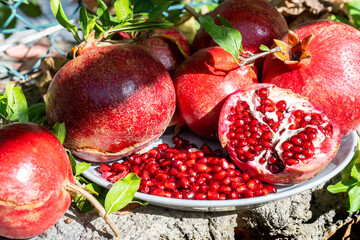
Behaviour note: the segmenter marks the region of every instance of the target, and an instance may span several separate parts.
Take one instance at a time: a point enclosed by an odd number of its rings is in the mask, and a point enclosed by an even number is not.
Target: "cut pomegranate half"
[[[228,151],[230,156],[240,169],[247,172],[252,176],[262,181],[274,184],[292,184],[302,182],[311,178],[321,171],[334,157],[340,145],[341,136],[338,125],[332,121],[319,109],[315,107],[306,99],[294,93],[290,90],[279,88],[272,84],[255,84],[238,90],[229,96],[222,108],[219,121],[219,138],[223,148]]]

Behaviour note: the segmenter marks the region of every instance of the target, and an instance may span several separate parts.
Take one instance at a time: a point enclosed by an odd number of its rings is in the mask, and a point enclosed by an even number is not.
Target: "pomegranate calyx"
[[[295,64],[299,62],[303,59],[310,58],[311,56],[307,50],[308,47],[310,43],[314,37],[314,34],[311,34],[300,41],[298,37],[295,33],[290,30],[289,29],[288,36],[288,40],[289,44],[286,43],[280,40],[274,39],[274,42],[276,46],[281,48],[281,52],[275,52],[274,55],[285,63],[288,64]]]

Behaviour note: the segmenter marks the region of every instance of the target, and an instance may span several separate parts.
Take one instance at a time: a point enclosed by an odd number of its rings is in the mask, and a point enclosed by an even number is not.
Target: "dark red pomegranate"
[[[258,52],[261,44],[265,45],[269,47],[272,45],[274,39],[281,37],[288,29],[288,26],[284,18],[274,7],[264,0],[227,0],[223,2],[209,14],[214,20],[216,24],[220,25],[220,21],[217,16],[218,15],[226,19],[231,23],[233,27],[239,30],[242,36],[242,44],[245,51],[249,51],[253,53]],[[217,45],[202,27],[200,28],[196,35],[196,36],[192,45],[194,52],[204,48]]]
[[[38,125],[30,123],[14,123],[0,128],[0,182],[1,186],[0,191],[0,235],[9,238],[23,239],[35,236],[45,231],[57,222],[65,213],[71,202],[71,195],[64,189],[64,184],[73,182],[73,178],[70,163],[64,148],[58,139],[48,130]]]
[[[119,159],[143,148],[161,136],[168,125],[175,110],[175,93],[173,83],[168,73],[163,65],[143,47],[130,44],[113,45],[96,48],[70,61],[58,71],[50,85],[48,90],[46,112],[50,126],[56,122],[65,122],[67,133],[64,145],[68,148],[77,156],[86,160],[97,162]]]
[[[262,74],[262,81],[266,83],[273,83],[282,88],[288,88],[301,95],[309,98],[309,101],[319,108],[323,109],[328,117],[339,124],[342,136],[346,135],[357,128],[360,124],[360,81],[360,32],[353,27],[338,22],[325,20],[319,20],[306,23],[295,28],[290,33],[285,35],[282,39],[283,43],[278,41],[278,45],[283,47],[283,52],[276,55],[270,55],[266,57]]]
[[[340,131],[338,125],[327,117],[322,111],[315,107],[307,100],[289,90],[279,88],[272,84],[255,84],[239,90],[230,95],[224,104],[219,119],[219,138],[222,145],[229,153],[231,157],[241,170],[246,171],[253,177],[265,182],[276,184],[289,184],[300,183],[313,177],[325,167],[334,158],[340,144]]]
[[[165,143],[160,144],[155,148],[151,149],[147,152],[140,154],[133,154],[120,163],[115,161],[112,165],[104,163],[97,169],[101,176],[111,182],[115,182],[124,177],[130,172],[138,174],[142,179],[138,192],[164,197],[183,199],[210,200],[221,200],[247,198],[260,196],[264,196],[277,191],[274,185],[264,184],[255,178],[251,178],[248,173],[242,172],[232,163],[228,159],[220,150],[212,150],[208,145],[204,144],[199,148],[187,140],[177,136],[172,138],[176,146],[172,147]]]
[[[145,46],[149,49],[152,54],[158,58],[169,72],[172,77],[177,67],[184,61],[186,57],[190,56],[190,48],[188,43],[185,37],[180,30],[174,27],[167,29],[157,29],[141,33],[137,38],[142,39],[136,43]]]
[[[179,66],[174,76],[174,82],[177,99],[177,109],[182,118],[189,128],[199,135],[209,138],[217,138],[218,124],[218,120],[221,108],[227,96],[236,90],[244,86],[250,85],[257,82],[256,72],[249,66],[239,67],[237,63],[231,55],[220,47],[211,47],[199,51],[187,59],[184,63]]]

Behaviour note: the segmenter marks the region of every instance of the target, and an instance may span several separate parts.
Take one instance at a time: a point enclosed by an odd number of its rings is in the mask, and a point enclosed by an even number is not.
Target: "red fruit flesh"
[[[47,102],[47,118],[50,125],[56,122],[65,122],[67,134],[64,144],[69,149],[77,156],[86,160],[97,162],[119,159],[143,148],[161,136],[168,125],[175,110],[175,93],[172,81],[164,66],[144,48],[134,45],[110,45],[112,46],[99,47],[76,58],[69,62],[57,72],[48,89]]]
[[[199,135],[209,138],[217,138],[217,127],[218,119],[222,105],[228,95],[241,87],[257,83],[257,78],[253,69],[249,66],[239,67],[234,59],[230,54],[219,47],[211,47],[197,52],[180,65],[174,76],[174,82],[177,99],[177,109],[182,118],[189,128]]]
[[[313,177],[329,163],[335,155],[340,144],[340,133],[338,125],[332,121],[320,110],[313,106],[310,102],[288,90],[279,88],[272,84],[256,84],[239,90],[229,96],[222,108],[219,120],[219,138],[223,147],[228,151],[230,156],[242,171],[246,171],[253,177],[265,182],[276,184],[289,184],[300,183]]]
[[[316,106],[324,110],[328,117],[339,124],[343,136],[348,134],[360,125],[360,87],[360,70],[359,66],[360,52],[360,32],[354,28],[338,22],[322,20],[305,23],[291,30],[296,34],[300,41],[312,34],[315,35],[308,45],[306,50],[311,56],[300,60],[295,54],[292,60],[297,63],[289,64],[284,62],[272,55],[266,57],[262,74],[262,81],[266,83],[272,83],[283,88],[288,88],[301,95],[307,97]],[[287,43],[288,33],[281,40]],[[291,54],[293,50],[288,51]]]
[[[143,32],[140,36],[140,38],[146,34],[149,34],[149,36],[144,38],[136,43],[148,47],[151,53],[158,58],[172,76],[177,68],[185,59],[184,53],[186,56],[190,56],[190,48],[188,43],[184,35],[176,28],[173,27],[168,29],[156,29],[149,32]]]
[[[200,149],[190,142],[179,137],[174,137],[173,140],[176,146],[171,147],[166,144],[161,144],[145,153],[141,155],[134,154],[124,159],[124,162],[120,163],[116,162],[111,165],[107,164],[101,164],[98,170],[102,177],[111,182],[115,182],[119,179],[127,174],[126,166],[127,164],[133,173],[136,168],[142,180],[138,192],[164,197],[183,199],[210,200],[217,200],[236,199],[259,196],[263,196],[277,191],[275,187],[271,185],[265,185],[258,180],[250,177],[248,173],[243,173],[238,169],[236,169],[234,164],[227,162],[230,160],[223,155],[222,151],[212,151],[208,145],[202,145]]]
[[[254,53],[259,51],[259,46],[262,44],[269,47],[273,44],[273,39],[281,37],[288,29],[287,23],[282,15],[271,5],[267,1],[261,0],[227,0],[223,2],[209,14],[214,20],[216,24],[220,24],[220,21],[217,16],[218,15],[228,20],[234,28],[238,29],[242,36],[242,43],[244,50]],[[195,51],[211,46],[215,46],[217,45],[206,32],[203,28],[200,28],[196,35],[196,36],[192,45]]]
[[[70,163],[66,153],[63,147],[57,138],[50,132],[41,126],[29,123],[18,123],[5,126],[0,129],[0,183],[2,187],[0,189],[0,235],[9,238],[23,239],[38,235],[45,231],[57,222],[65,213],[71,202],[71,196],[64,188],[64,182],[73,182],[73,180]]]

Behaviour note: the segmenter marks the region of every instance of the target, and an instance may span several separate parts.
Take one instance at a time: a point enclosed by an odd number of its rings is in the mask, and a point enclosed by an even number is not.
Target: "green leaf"
[[[45,103],[41,102],[29,106],[28,111],[29,116],[29,120],[34,123],[38,123],[38,124],[42,123],[46,121],[46,115],[45,117],[46,111],[46,107]]]
[[[157,21],[162,15],[164,11],[168,10],[168,9],[171,5],[174,2],[172,1],[166,1],[159,4],[153,9],[151,11],[149,14],[149,21]]]
[[[349,212],[354,212],[360,209],[360,183],[358,183],[358,184],[351,188],[348,193],[349,195],[349,204],[350,202]]]
[[[64,121],[63,123],[56,122],[52,128],[52,132],[56,135],[60,142],[63,144],[66,137],[66,130]]]
[[[36,0],[29,0],[27,3],[23,2],[19,7],[20,10],[26,15],[30,17],[36,18],[34,17],[40,17],[42,13],[41,9],[39,5]]]
[[[173,26],[173,23],[167,22],[147,22],[133,23],[129,22],[131,23],[127,23],[120,25],[118,25],[106,31],[106,34],[109,34],[121,31],[124,32],[143,31],[150,30],[158,28],[160,28],[164,29],[169,28]]]
[[[330,20],[334,21],[341,22],[354,27],[352,23],[346,18],[342,16],[338,15],[332,15],[330,18]]]
[[[80,9],[79,16],[80,28],[83,33],[84,37],[85,41],[86,40],[88,35],[90,32],[88,32],[88,24],[89,20],[87,10],[85,6],[83,4],[82,7]]]
[[[344,179],[334,185],[329,185],[327,188],[328,191],[335,194],[336,193],[345,192],[349,191],[352,187],[358,183],[358,181],[354,179]]]
[[[84,172],[85,171],[89,168],[91,167],[91,163],[81,162],[82,163],[77,163],[75,167],[75,176],[77,176]]]
[[[116,0],[114,3],[115,12],[116,12],[117,21],[120,23],[124,21],[125,20],[132,19],[133,17],[133,11],[130,0]]]
[[[60,0],[50,0],[50,3],[51,9],[54,15],[58,22],[70,32],[72,33],[76,41],[81,42],[81,40],[78,34],[78,29],[75,25],[70,23],[62,7]]]
[[[107,7],[105,3],[101,0],[96,0],[98,1],[97,10],[97,15],[99,18],[102,24],[102,27],[105,29],[109,29],[111,26],[110,15]]]
[[[118,210],[119,210],[124,207],[129,203],[131,202],[135,194],[139,187],[141,179],[134,173],[129,173],[126,177],[117,181],[112,187],[109,191],[105,199],[105,209],[107,213],[105,214],[109,214]]]
[[[199,16],[199,21],[201,25],[208,34],[212,37],[214,41],[226,51],[232,55],[237,62],[238,58],[239,51],[243,51],[242,44],[242,37],[240,32],[236,29],[232,27],[229,27],[229,23],[223,18],[219,17],[221,22],[227,26],[220,26],[216,25],[211,17],[206,15]]]
[[[341,175],[342,179],[347,179],[351,177],[352,169],[357,163],[360,163],[360,158],[359,154],[360,150],[360,139],[357,144],[357,146],[353,157],[347,166],[342,170]]]
[[[66,151],[70,161],[72,169],[72,172],[73,174],[76,173],[76,164],[77,164],[70,150],[66,148],[65,149]]]
[[[3,4],[0,4],[0,28],[4,25],[7,20],[11,15],[12,13],[10,8]],[[14,15],[12,19],[10,22],[5,28],[6,29],[15,28],[17,20],[17,19]],[[5,34],[5,38],[7,38],[11,36],[11,34]]]
[[[27,101],[24,94],[23,93],[20,86],[18,86],[13,88],[13,95],[15,104],[13,109],[15,110],[19,122],[29,122],[28,108]]]
[[[107,190],[95,183],[89,183],[84,187],[94,192],[99,193],[94,197],[103,205]],[[87,212],[93,209],[94,208],[93,206],[85,197],[81,196],[78,196],[74,198],[74,200],[76,205],[82,213],[83,212]]]
[[[349,1],[351,2],[346,2],[345,5],[348,10],[349,14],[354,22],[356,28],[359,28],[360,26],[360,1]]]
[[[351,177],[352,177],[358,181],[360,182],[360,164],[357,164],[352,168],[351,173]]]
[[[271,50],[266,46],[261,44],[259,48],[261,50],[265,52],[267,52]]]

